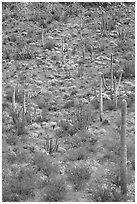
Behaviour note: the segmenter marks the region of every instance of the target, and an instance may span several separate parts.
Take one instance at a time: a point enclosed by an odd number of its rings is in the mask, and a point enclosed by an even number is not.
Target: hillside
[[[135,7],[134,3],[97,3],[93,2],[69,3],[50,2],[42,3],[22,3],[4,2],[2,6],[2,180],[2,196],[3,202],[112,202],[135,201]],[[120,172],[121,132],[121,103],[124,98],[127,102],[126,129],[127,151],[127,194],[121,194]],[[100,117],[100,85],[101,81],[103,109]]]

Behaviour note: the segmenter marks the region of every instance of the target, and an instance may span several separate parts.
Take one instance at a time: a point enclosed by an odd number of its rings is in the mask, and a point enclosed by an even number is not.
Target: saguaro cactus
[[[100,84],[100,95],[99,93],[100,98],[99,109],[100,117],[100,121],[102,121],[103,109],[103,103],[102,90],[102,73],[99,74]]]
[[[90,58],[92,64],[93,60],[93,47],[91,45],[90,49],[91,47],[90,52],[90,56],[91,60]]]
[[[42,36],[42,45],[44,48],[44,28],[43,24],[41,28]]]
[[[14,113],[15,111],[15,87],[14,85],[13,89],[12,102],[12,109]]]
[[[120,151],[121,156],[120,171],[120,178],[121,190],[121,194],[125,194],[126,196],[127,192],[127,149],[126,132],[126,128],[127,112],[127,103],[125,99],[122,100],[121,115],[121,153]]]
[[[83,27],[82,20],[82,12],[81,10],[80,21],[80,38],[82,41],[82,31]]]
[[[64,38],[62,36],[62,64],[64,64]]]
[[[114,105],[114,111],[118,110],[117,109],[117,89],[116,85],[117,87],[116,82],[116,77],[114,77],[114,99],[113,97]]]
[[[113,54],[111,54],[111,99],[113,99]]]

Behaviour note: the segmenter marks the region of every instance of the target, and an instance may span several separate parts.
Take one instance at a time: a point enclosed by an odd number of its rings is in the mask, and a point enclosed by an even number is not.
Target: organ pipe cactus
[[[102,121],[103,109],[103,103],[102,90],[102,73],[99,74],[100,84],[100,93],[99,94],[100,98],[99,107],[100,121]]]
[[[127,123],[126,125],[127,117],[127,103],[125,99],[122,100],[121,115],[121,145],[120,154],[121,158],[120,169],[120,178],[121,190],[121,194],[125,194],[126,196],[127,192],[127,148],[126,131],[126,127]]]

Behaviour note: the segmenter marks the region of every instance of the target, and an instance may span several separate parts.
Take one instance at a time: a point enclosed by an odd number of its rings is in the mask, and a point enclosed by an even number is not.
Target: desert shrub
[[[111,166],[111,162],[108,166],[103,168],[101,166],[93,175],[92,173],[91,179],[88,185],[88,193],[90,193],[89,197],[95,202],[117,202],[121,201],[122,197],[121,196],[121,191],[119,187],[119,175],[117,169],[116,169],[114,164],[112,165]],[[108,168],[109,165],[112,169]],[[116,172],[116,176],[115,174]],[[117,178],[118,176],[118,180]]]
[[[2,58],[3,60],[7,59],[11,60],[13,57],[13,49],[9,46],[5,46],[7,47],[3,47],[2,52]]]
[[[26,42],[24,42],[24,45],[21,45],[20,42],[18,43],[17,44],[15,48],[14,55],[15,60],[19,60],[32,59],[34,58],[34,51],[31,45],[30,45]]]
[[[92,190],[90,190],[91,194],[91,198],[93,201],[94,202],[120,202],[122,197],[121,198],[121,193],[119,188],[117,188],[111,184],[109,183],[103,183],[98,180],[96,180],[96,184],[93,185]]]
[[[56,41],[53,39],[48,39],[44,41],[44,48],[43,46],[44,49],[53,50],[56,46]]]
[[[68,181],[69,181],[73,184],[74,190],[81,190],[85,188],[86,184],[88,181],[91,175],[91,173],[88,165],[84,163],[75,163],[71,165],[66,168],[66,173],[68,177]]]
[[[123,65],[123,72],[124,70],[123,77],[126,78],[134,78],[135,76],[135,60],[127,60],[129,61],[126,60]]]
[[[34,176],[34,172],[32,168],[24,166],[20,166],[16,164],[17,165],[12,166],[12,171],[9,173],[5,172],[3,174],[3,190],[2,192],[3,198],[2,198],[4,202],[11,202],[15,201],[19,202],[23,200],[24,201],[27,199],[25,198],[31,197],[33,194],[35,177]],[[6,173],[6,175],[4,174]]]
[[[48,176],[52,175],[50,174],[54,174],[58,173],[58,166],[54,164],[51,158],[45,153],[35,152],[33,160],[35,165],[37,166],[38,171],[43,171],[44,174]]]
[[[65,197],[67,191],[66,190],[66,182],[64,178],[62,177],[64,176],[59,175],[55,175],[55,176],[50,178],[48,183],[44,189],[42,190],[43,194],[43,196],[42,201],[47,202],[54,202],[63,201],[63,200]]]
[[[85,160],[87,157],[87,153],[85,148],[80,148],[82,147],[75,149],[70,149],[67,153],[66,151],[66,155],[65,158],[71,161],[81,160]]]

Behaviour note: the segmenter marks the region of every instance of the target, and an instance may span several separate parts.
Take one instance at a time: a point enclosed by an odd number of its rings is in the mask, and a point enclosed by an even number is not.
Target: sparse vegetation
[[[2,9],[2,202],[125,202],[135,202],[135,197],[135,2],[129,2],[16,2],[2,2]],[[121,111],[123,100],[127,102],[127,110],[121,122]],[[121,135],[127,139],[120,142]]]

